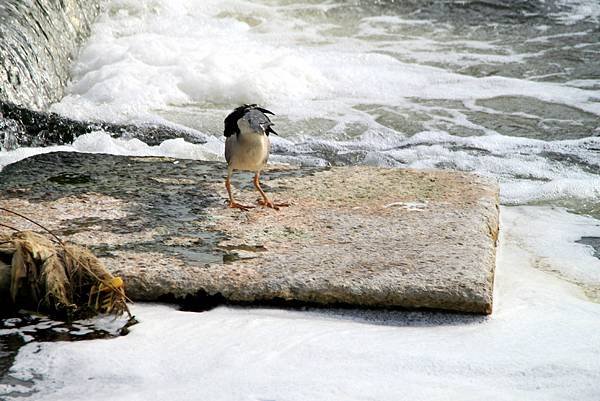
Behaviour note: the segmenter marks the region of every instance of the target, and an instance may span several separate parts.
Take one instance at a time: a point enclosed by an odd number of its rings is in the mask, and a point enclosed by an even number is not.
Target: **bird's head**
[[[225,118],[224,123],[225,124],[224,135],[228,137],[234,134],[239,135],[240,133],[245,134],[247,133],[252,134],[268,135],[271,133],[277,134],[272,128],[273,124],[266,114],[274,115],[275,114],[266,109],[258,107],[258,106],[254,104],[252,105],[244,105],[237,108]]]
[[[262,134],[266,134],[269,129],[273,124],[270,120],[265,114],[260,111],[256,109],[249,109],[238,121],[238,126],[243,133],[247,132],[250,133]]]

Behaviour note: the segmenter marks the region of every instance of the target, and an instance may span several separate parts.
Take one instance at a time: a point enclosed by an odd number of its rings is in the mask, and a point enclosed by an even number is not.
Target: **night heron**
[[[224,134],[226,138],[225,147],[225,157],[228,164],[227,177],[225,183],[229,198],[229,207],[238,208],[245,211],[254,207],[240,204],[235,201],[232,194],[230,179],[234,170],[242,170],[256,172],[253,181],[255,187],[259,192],[262,198],[258,203],[265,206],[278,210],[280,206],[289,206],[285,204],[276,204],[270,200],[260,186],[259,177],[261,171],[266,165],[269,156],[270,148],[269,133],[278,134],[272,129],[273,124],[266,114],[275,115],[270,111],[254,104],[239,106],[224,119]]]

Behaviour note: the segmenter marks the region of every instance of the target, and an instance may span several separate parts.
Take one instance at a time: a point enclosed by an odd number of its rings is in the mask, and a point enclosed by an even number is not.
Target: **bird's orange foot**
[[[243,205],[236,202],[229,202],[229,208],[235,208],[239,209],[243,211],[247,211],[255,207],[253,206]]]
[[[275,210],[279,210],[281,206],[282,207],[287,207],[290,205],[287,203],[275,203],[272,201],[267,199],[267,200],[260,199],[258,202],[260,205],[265,206],[271,208]]]

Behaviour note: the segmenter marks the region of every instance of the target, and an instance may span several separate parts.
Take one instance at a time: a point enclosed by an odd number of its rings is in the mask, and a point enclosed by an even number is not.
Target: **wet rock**
[[[69,68],[81,44],[87,38],[92,23],[99,11],[99,0],[63,0],[59,1],[43,0],[30,1],[12,0],[2,0],[0,4],[0,101],[13,103],[40,110],[52,102],[60,99],[69,76]]]
[[[114,137],[128,139],[137,138],[149,145],[155,146],[168,139],[182,138],[191,143],[206,143],[205,136],[193,130],[186,128],[179,129],[157,124],[135,125],[131,124],[118,124],[106,122],[84,121],[75,120],[61,116],[55,113],[31,110],[14,104],[0,102],[0,150],[12,150],[22,146],[37,147],[72,143],[77,136],[97,131],[103,131]]]
[[[5,263],[0,260],[0,305],[6,306],[10,304],[10,295],[11,273],[11,266]],[[3,314],[0,312],[0,316]]]
[[[65,239],[89,245],[112,272],[126,279],[129,295],[136,300],[183,299],[210,303],[216,300],[237,303],[296,303],[394,308],[429,308],[488,314],[492,309],[496,242],[498,231],[497,184],[472,174],[443,171],[420,171],[363,167],[345,167],[328,169],[275,167],[264,173],[264,188],[275,200],[290,202],[290,206],[277,211],[260,207],[244,212],[227,208],[223,180],[225,165],[217,162],[67,153],[54,153],[34,157],[6,167],[0,174],[0,205],[27,214]],[[251,182],[252,174],[238,173],[233,179],[238,201],[254,205],[257,197]],[[3,213],[0,217],[9,225],[32,229],[28,223]]]

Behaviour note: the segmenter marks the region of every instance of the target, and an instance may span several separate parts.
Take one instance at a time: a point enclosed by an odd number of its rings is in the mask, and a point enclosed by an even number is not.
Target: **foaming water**
[[[102,132],[94,132],[89,134],[81,135],[70,145],[42,147],[36,148],[21,148],[8,152],[0,152],[0,169],[7,165],[37,154],[64,151],[70,151],[86,153],[103,153],[119,155],[142,156],[163,156],[187,159],[208,160],[222,160],[223,145],[220,141],[213,139],[202,145],[191,144],[180,138],[167,140],[156,146],[150,146],[138,139],[128,139],[112,138],[109,134]]]

